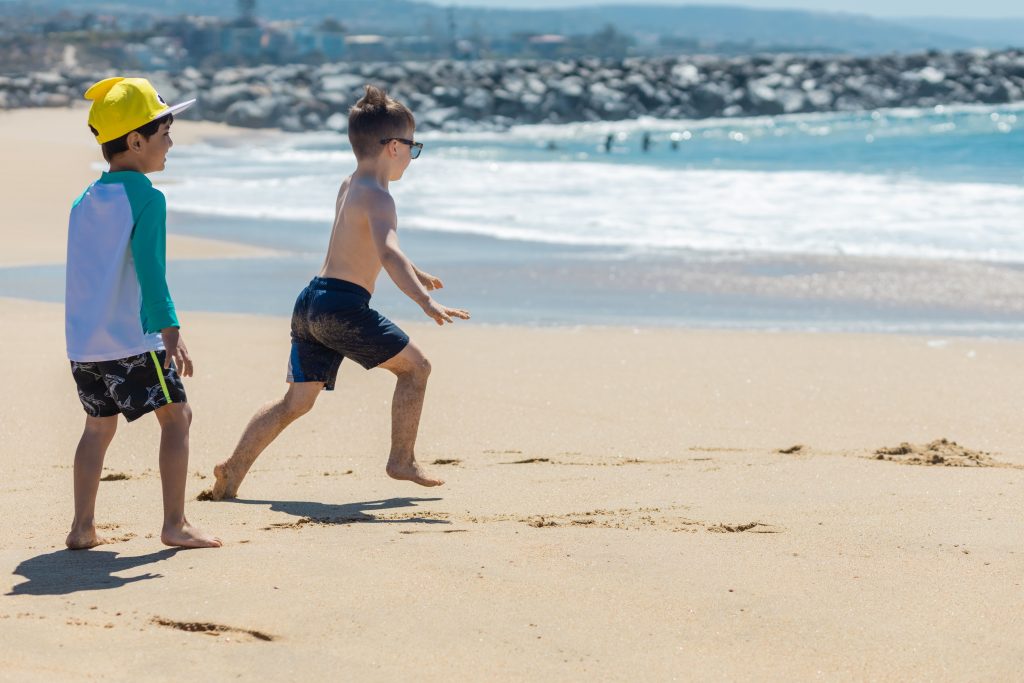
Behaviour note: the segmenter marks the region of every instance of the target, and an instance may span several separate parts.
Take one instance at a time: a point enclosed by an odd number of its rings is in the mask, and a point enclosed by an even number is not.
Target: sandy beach
[[[1022,410],[1024,342],[1014,340],[604,327],[537,328],[463,323],[441,329],[424,320],[399,320],[434,363],[417,454],[448,482],[428,490],[385,477],[392,377],[344,363],[338,385],[259,459],[234,502],[196,502],[256,407],[283,392],[289,340],[286,318],[180,311],[183,331],[197,366],[186,386],[194,412],[187,513],[191,521],[222,536],[224,548],[181,552],[159,545],[160,500],[155,419],[119,425],[98,497],[98,520],[116,543],[74,553],[62,547],[72,514],[71,472],[74,448],[84,419],[65,360],[62,306],[2,298],[4,382],[0,388],[4,524],[1,530],[0,679],[14,681],[143,680],[648,680],[881,680],[998,681],[1018,679],[1024,662],[1024,463]],[[0,112],[0,135],[11,160],[5,166],[2,266],[62,261],[67,206],[94,175],[95,144],[64,129],[84,121],[84,111]],[[253,247],[175,235],[169,259],[245,257]],[[228,133],[225,128],[176,122],[177,143]]]

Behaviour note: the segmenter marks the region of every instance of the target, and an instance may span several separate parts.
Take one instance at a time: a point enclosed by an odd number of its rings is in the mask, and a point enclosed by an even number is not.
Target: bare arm
[[[375,192],[371,200],[368,213],[372,235],[382,266],[401,291],[423,308],[430,300],[430,295],[418,278],[415,266],[400,249],[397,232],[397,214],[393,199],[390,195],[384,192]]]
[[[370,222],[371,233],[382,265],[399,289],[419,305],[427,315],[440,325],[453,322],[453,318],[469,319],[469,311],[448,308],[433,300],[430,296],[429,291],[443,286],[440,280],[419,270],[400,249],[397,232],[397,214],[392,196],[384,192],[378,192],[372,197],[367,214]]]

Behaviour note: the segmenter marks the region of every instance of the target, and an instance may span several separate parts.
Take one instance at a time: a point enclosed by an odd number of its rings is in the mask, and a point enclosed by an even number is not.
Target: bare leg
[[[190,525],[184,514],[184,501],[189,453],[189,432],[192,416],[191,410],[187,403],[177,403],[164,406],[154,411],[161,426],[161,435],[159,461],[163,494],[164,518],[161,539],[165,545],[188,547],[218,547],[222,545],[220,539]]]
[[[441,486],[445,481],[427,474],[415,460],[414,450],[427,382],[431,369],[430,363],[411,341],[403,351],[379,366],[394,373],[397,377],[392,407],[392,445],[386,469],[388,475],[395,479],[412,481],[423,486]]]
[[[73,549],[84,549],[109,542],[108,540],[97,535],[94,523],[95,505],[105,453],[116,431],[118,415],[100,418],[87,416],[84,430],[76,450],[74,465],[74,499],[75,513],[71,530],[66,539],[67,547]]]
[[[230,458],[216,466],[214,470],[216,480],[209,497],[214,500],[230,499],[236,497],[238,489],[255,460],[286,427],[311,409],[325,384],[318,382],[291,383],[284,397],[261,407],[251,419]]]

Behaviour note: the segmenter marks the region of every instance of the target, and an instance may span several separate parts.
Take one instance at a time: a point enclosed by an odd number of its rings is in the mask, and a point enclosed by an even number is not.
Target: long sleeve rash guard
[[[69,223],[65,304],[67,352],[70,359],[82,362],[119,359],[163,348],[160,330],[179,325],[166,280],[166,200],[144,175],[133,170],[102,174],[73,204]]]

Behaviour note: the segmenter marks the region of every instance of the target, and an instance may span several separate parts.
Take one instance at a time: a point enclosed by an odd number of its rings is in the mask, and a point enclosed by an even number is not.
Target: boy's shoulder
[[[166,198],[163,192],[152,185],[152,183],[144,174],[135,172],[125,172],[115,179],[122,184],[133,211],[136,215],[145,210],[166,212]]]
[[[117,187],[119,192],[123,190],[124,196],[133,212],[137,214],[147,207],[166,211],[166,198],[162,191],[153,186],[151,182],[144,174],[133,172],[120,172],[114,173],[104,172],[101,176],[90,183],[72,202],[72,210],[87,199],[94,190],[104,193],[102,188]]]
[[[362,181],[351,178],[348,181],[347,195],[350,202],[368,210],[374,210],[387,209],[394,210],[395,204],[393,197],[388,190],[377,183]]]

